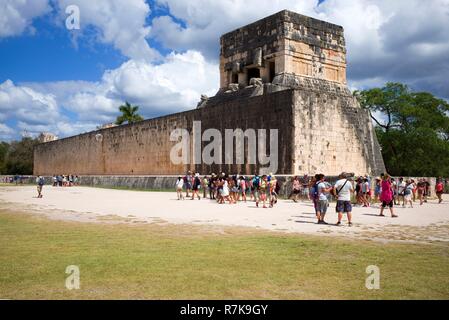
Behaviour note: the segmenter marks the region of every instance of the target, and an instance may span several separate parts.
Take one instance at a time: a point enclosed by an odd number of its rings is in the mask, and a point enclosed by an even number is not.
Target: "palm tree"
[[[131,124],[137,122],[141,121],[144,119],[137,112],[139,108],[138,106],[134,106],[127,102],[126,101],[125,105],[120,105],[119,109],[122,114],[123,115],[118,116],[116,122],[117,125],[121,125],[125,123]]]

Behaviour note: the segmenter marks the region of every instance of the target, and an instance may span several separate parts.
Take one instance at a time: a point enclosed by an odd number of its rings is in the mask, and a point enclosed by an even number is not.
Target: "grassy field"
[[[0,215],[0,298],[5,299],[324,299],[449,299],[449,247],[445,244],[412,245],[408,244],[385,244],[356,240],[347,240],[323,237],[275,234],[244,229],[224,228],[215,229],[197,226],[122,224],[87,224],[47,220],[42,217],[2,211]],[[79,265],[81,273],[81,289],[69,291],[65,287],[65,270],[68,265]],[[365,288],[366,270],[367,265],[378,265],[381,272],[381,290],[370,291]]]

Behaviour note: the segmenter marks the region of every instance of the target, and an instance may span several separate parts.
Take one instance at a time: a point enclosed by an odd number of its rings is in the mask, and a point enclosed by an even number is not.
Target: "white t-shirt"
[[[322,183],[319,183],[317,187],[318,187],[319,200],[322,201],[328,200],[326,196],[326,195],[323,190],[326,189],[326,184],[324,182],[320,182]]]
[[[179,179],[176,183],[176,187],[179,189],[182,189],[184,185],[184,181],[183,179]]]
[[[229,188],[228,183],[226,180],[223,185],[222,194],[224,196],[229,196]]]
[[[400,183],[399,182],[398,189],[398,193],[402,193],[406,187],[407,186],[405,181],[404,181]]]
[[[339,192],[338,196],[338,200],[341,201],[350,201],[351,199],[351,192],[353,191],[353,187],[351,182],[346,179],[342,179],[337,181],[334,187],[335,187],[336,192]]]

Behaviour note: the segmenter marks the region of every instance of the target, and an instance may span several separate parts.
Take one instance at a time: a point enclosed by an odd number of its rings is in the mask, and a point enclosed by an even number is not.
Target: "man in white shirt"
[[[405,183],[404,178],[401,177],[399,180],[398,187],[398,199],[399,205],[402,199],[402,204],[404,208],[405,206],[405,190],[407,186],[406,181]]]
[[[339,176],[339,180],[336,183],[334,187],[334,193],[337,198],[337,203],[336,210],[338,214],[338,220],[337,225],[340,226],[342,218],[344,213],[347,214],[349,226],[352,226],[352,212],[351,195],[354,191],[353,186],[351,181],[349,181],[347,173],[343,173]]]

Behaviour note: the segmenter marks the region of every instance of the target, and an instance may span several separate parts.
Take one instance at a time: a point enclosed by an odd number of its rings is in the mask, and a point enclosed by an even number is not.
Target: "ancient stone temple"
[[[220,75],[220,88],[215,97],[203,96],[194,110],[143,121],[135,124],[109,128],[38,145],[35,150],[35,174],[48,175],[56,173],[71,173],[81,175],[177,175],[191,169],[203,173],[220,172],[252,174],[263,171],[268,165],[258,157],[255,162],[253,152],[260,153],[261,146],[250,139],[251,130],[259,131],[266,130],[269,141],[271,131],[277,130],[276,149],[269,142],[263,153],[267,155],[276,153],[278,163],[275,173],[290,175],[322,173],[336,175],[343,171],[359,174],[378,174],[385,171],[379,145],[369,115],[360,106],[347,87],[346,80],[346,54],[344,32],[342,27],[288,11],[283,11],[221,36]],[[212,128],[224,137],[240,128],[244,133],[244,144],[239,146],[235,134],[230,136],[232,149],[243,148],[245,157],[239,161],[231,153],[231,160],[224,146],[212,152],[215,162],[203,161],[201,150],[206,150],[213,139],[205,133]],[[175,129],[185,129],[190,139],[189,150],[191,154],[187,163],[174,162],[170,156],[178,142],[169,138]]]

